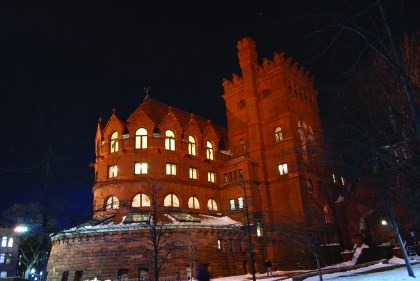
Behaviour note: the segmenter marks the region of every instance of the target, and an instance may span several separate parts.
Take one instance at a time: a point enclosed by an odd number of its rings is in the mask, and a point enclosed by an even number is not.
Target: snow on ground
[[[323,274],[323,280],[352,281],[359,280],[368,281],[408,281],[406,280],[414,281],[415,279],[409,276],[405,266],[380,272],[370,273],[365,273],[363,272],[381,268],[385,269],[396,264],[404,264],[404,260],[394,257],[389,260],[389,264],[384,264],[380,263],[375,265],[345,272],[340,272],[329,274]],[[292,281],[292,278],[285,279],[278,277],[286,272],[281,271],[277,271],[272,273],[274,276],[269,278],[264,274],[257,274],[257,279],[264,281]],[[211,281],[247,281],[252,280],[252,276],[249,273],[248,275],[234,276],[231,277],[215,278]],[[417,278],[420,278],[420,262],[412,265],[414,273]],[[314,276],[304,279],[306,281],[318,281],[320,276]]]

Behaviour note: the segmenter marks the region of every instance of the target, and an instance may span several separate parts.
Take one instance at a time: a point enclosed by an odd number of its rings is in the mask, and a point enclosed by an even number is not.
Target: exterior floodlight
[[[386,224],[387,226],[387,221],[383,220],[382,220],[381,224],[385,226]]]
[[[27,231],[29,229],[25,226],[17,226],[14,230],[15,232],[22,233]]]
[[[33,267],[31,270],[31,273],[34,273],[35,271],[35,269]]]

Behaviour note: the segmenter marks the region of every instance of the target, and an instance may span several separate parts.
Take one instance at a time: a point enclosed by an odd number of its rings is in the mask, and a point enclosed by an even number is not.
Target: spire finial
[[[149,94],[151,91],[151,87],[144,87],[144,90],[146,94],[146,96],[144,100],[150,99]]]

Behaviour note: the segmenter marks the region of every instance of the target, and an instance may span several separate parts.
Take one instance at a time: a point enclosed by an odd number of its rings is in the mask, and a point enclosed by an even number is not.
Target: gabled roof
[[[227,137],[227,129],[221,126],[213,124],[209,120],[191,113],[175,108],[160,102],[152,99],[148,95],[143,102],[137,110],[143,110],[149,117],[152,121],[157,126],[163,122],[170,112],[171,112],[183,127],[187,125],[193,117],[198,126],[200,130],[204,131],[207,127],[211,126],[217,134],[221,137]],[[131,116],[127,119],[130,120]],[[135,114],[133,112],[132,116]]]
[[[223,168],[231,166],[234,166],[240,163],[247,162],[252,163],[254,165],[258,165],[259,163],[250,158],[246,156],[238,156],[226,162],[222,167]]]

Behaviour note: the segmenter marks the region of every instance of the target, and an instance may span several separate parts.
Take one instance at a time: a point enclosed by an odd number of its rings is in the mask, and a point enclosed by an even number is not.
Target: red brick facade
[[[263,58],[263,64],[258,66],[254,40],[246,38],[238,42],[238,55],[243,77],[234,74],[231,81],[225,79],[223,83],[228,129],[215,125],[210,121],[157,102],[147,96],[135,112],[125,121],[118,118],[115,110],[106,125],[99,121],[95,141],[96,154],[94,196],[94,217],[99,219],[110,214],[117,214],[112,220],[116,226],[121,222],[121,216],[129,212],[139,194],[150,194],[146,183],[151,179],[157,179],[162,188],[156,194],[164,208],[164,212],[186,213],[194,217],[204,214],[219,217],[228,216],[239,222],[245,223],[243,212],[244,187],[236,183],[243,177],[249,186],[247,197],[251,198],[250,213],[259,220],[251,222],[257,227],[274,223],[281,223],[285,217],[302,212],[311,212],[320,221],[327,220],[324,244],[335,241],[333,213],[326,219],[325,208],[332,210],[332,199],[326,196],[323,169],[307,164],[315,158],[322,132],[317,105],[317,92],[314,88],[313,77],[281,54],[274,54],[273,62]],[[82,230],[53,237],[53,246],[48,265],[49,280],[106,279],[117,279],[119,272],[126,272],[127,278],[137,278],[139,270],[149,269],[149,279],[151,271],[150,262],[135,249],[143,239],[135,239],[143,230],[110,228],[97,231]],[[249,257],[243,231],[234,230],[229,225],[205,229],[197,226],[199,239],[203,247],[196,261],[208,264],[213,276],[224,276],[249,272]],[[269,242],[262,242],[255,251],[257,272],[265,272],[263,260],[270,258],[273,262],[273,269],[295,269],[300,264],[313,265],[312,257],[303,256],[290,246],[278,240]],[[163,266],[160,276],[171,276],[178,271],[185,272],[186,261],[182,254],[173,252],[170,262]],[[178,239],[185,229],[172,230],[167,239]],[[146,212],[152,208],[140,200],[136,206]]]

